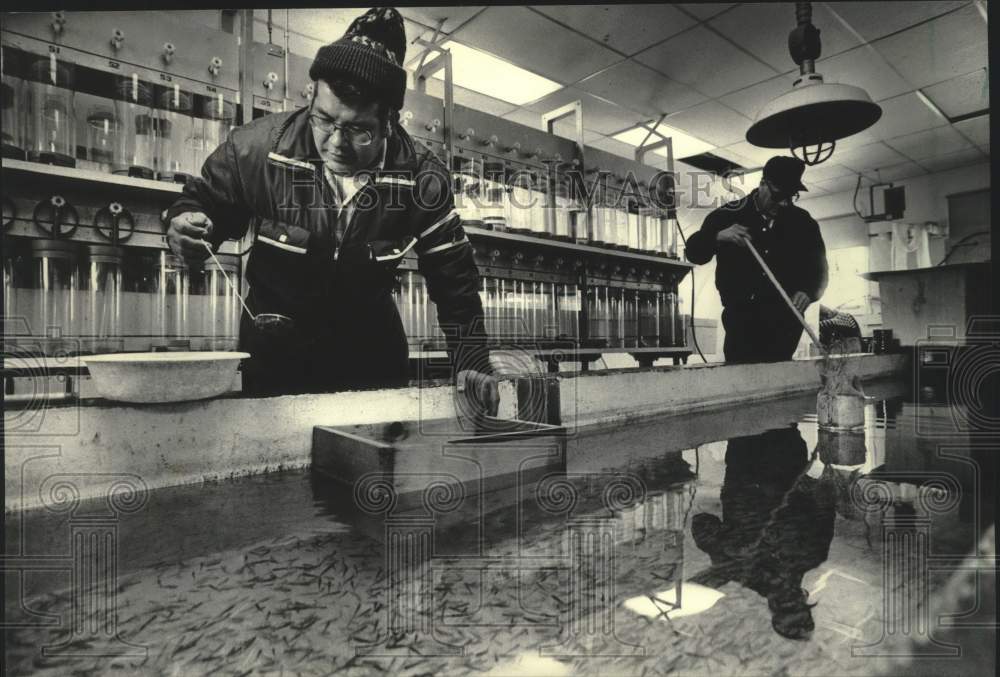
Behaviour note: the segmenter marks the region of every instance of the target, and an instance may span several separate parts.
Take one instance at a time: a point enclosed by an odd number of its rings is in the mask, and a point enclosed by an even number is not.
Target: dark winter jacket
[[[415,251],[454,361],[463,367],[489,371],[484,342],[478,273],[470,244],[456,213],[447,170],[430,152],[415,145],[405,131],[396,124],[387,146],[384,167],[371,173],[369,182],[352,198],[353,212],[342,234],[337,232],[337,199],[324,177],[305,108],[294,112],[270,115],[233,130],[226,141],[207,158],[200,177],[187,182],[182,195],[164,214],[166,221],[183,212],[204,211],[215,225],[210,240],[240,239],[252,227],[253,243],[246,272],[250,287],[248,304],[253,312],[280,313],[294,318],[297,336],[288,345],[275,345],[273,339],[259,336],[244,316],[240,346],[252,354],[249,370],[260,369],[266,356],[316,359],[315,367],[304,367],[313,383],[306,390],[332,390],[405,380],[408,366],[406,337],[392,295],[396,270],[407,251]]]
[[[696,264],[708,263],[714,255],[717,259],[716,282],[723,306],[730,306],[757,303],[782,303],[780,297],[749,250],[730,244],[720,244],[715,240],[718,232],[738,223],[750,231],[752,242],[789,296],[799,291],[806,292],[814,302],[820,299],[827,285],[828,273],[825,246],[817,223],[805,210],[793,205],[780,210],[771,227],[754,206],[754,192],[742,199],[728,203],[710,213],[699,231],[688,238],[686,245],[686,258]]]

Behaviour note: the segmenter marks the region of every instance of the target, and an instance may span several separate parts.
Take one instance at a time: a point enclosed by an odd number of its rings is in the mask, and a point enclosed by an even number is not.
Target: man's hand
[[[791,298],[792,303],[799,312],[800,314],[804,314],[805,311],[812,302],[812,299],[805,292],[797,291]]]
[[[207,214],[199,212],[184,212],[171,219],[167,233],[168,244],[173,253],[184,258],[185,260],[204,261],[208,255],[208,250],[206,246],[206,239],[212,231],[213,225]]]
[[[464,370],[459,372],[456,384],[457,392],[464,393],[466,400],[472,411],[489,416],[495,417],[498,412],[500,399],[497,379],[491,375],[471,370]]]
[[[735,224],[718,232],[715,240],[719,243],[726,243],[745,248],[750,238],[749,232],[747,228],[739,224]]]

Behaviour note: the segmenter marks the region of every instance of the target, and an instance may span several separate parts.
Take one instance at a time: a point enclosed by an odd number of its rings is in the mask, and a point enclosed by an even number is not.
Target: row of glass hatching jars
[[[568,341],[583,347],[606,348],[679,347],[686,345],[686,328],[679,297],[674,292],[626,289],[600,285],[587,287],[585,294],[576,284],[482,277],[480,294],[484,311],[485,330],[493,341],[544,345],[546,341]],[[440,347],[444,342],[444,335],[438,326],[435,306],[427,295],[423,278],[416,272],[409,271],[398,274],[394,298],[412,348]]]
[[[456,208],[466,224],[493,230],[527,234],[567,241],[671,257],[677,257],[677,223],[661,210],[641,206],[634,199],[631,204],[619,199],[617,194],[605,186],[598,187],[589,215],[580,202],[572,198],[567,181],[563,179],[551,186],[545,176],[523,172],[506,179],[484,177],[468,171],[454,173]]]
[[[30,240],[14,243],[9,237],[4,250],[4,339],[7,344],[47,355],[104,353],[139,350],[234,350],[237,342],[240,304],[219,266],[209,261],[203,268],[191,269],[181,259],[164,251],[129,249],[127,256],[123,247],[84,244],[66,240]],[[220,264],[231,277],[238,277],[237,263],[223,260]]]
[[[78,68],[73,64],[56,60],[54,54],[49,57],[34,57],[17,73],[8,73],[13,67],[4,66],[2,89],[2,136],[4,157],[144,178],[183,182],[188,175],[197,175],[205,159],[227,136],[235,121],[236,106],[221,95],[195,96],[174,85],[154,85],[135,76],[100,76],[96,86],[91,75],[85,92],[78,84]],[[92,72],[81,68],[80,73]]]

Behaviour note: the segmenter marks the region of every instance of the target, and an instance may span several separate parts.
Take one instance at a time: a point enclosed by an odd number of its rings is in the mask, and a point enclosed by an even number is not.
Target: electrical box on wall
[[[897,220],[903,218],[906,204],[905,199],[905,186],[896,187],[891,183],[886,184],[875,184],[869,187],[869,215],[863,216],[864,220],[869,223]]]

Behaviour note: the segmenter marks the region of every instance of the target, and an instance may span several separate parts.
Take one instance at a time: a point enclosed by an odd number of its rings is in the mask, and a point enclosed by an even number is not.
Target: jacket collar
[[[322,161],[316,147],[308,117],[308,108],[305,107],[291,113],[277,129],[273,143],[269,152],[294,163],[305,163],[313,166],[314,170],[321,171]],[[418,154],[410,136],[399,124],[393,123],[393,132],[383,151],[383,161],[375,173],[416,171],[418,163]]]

